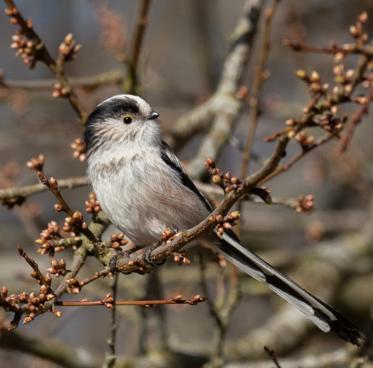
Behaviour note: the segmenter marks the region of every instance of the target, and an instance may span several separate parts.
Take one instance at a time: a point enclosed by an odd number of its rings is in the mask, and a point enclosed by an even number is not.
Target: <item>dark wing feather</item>
[[[190,177],[185,171],[180,162],[174,153],[170,149],[166,142],[162,141],[161,152],[161,157],[164,162],[178,174],[181,183],[196,194],[203,203],[210,213],[214,209],[207,199],[198,189],[195,185]]]

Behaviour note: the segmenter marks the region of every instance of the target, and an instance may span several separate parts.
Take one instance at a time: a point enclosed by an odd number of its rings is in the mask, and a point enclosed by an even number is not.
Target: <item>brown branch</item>
[[[35,274],[35,278],[40,282],[40,285],[43,285],[47,287],[48,292],[52,293],[53,295],[53,292],[50,286],[50,283],[46,280],[44,276],[41,272],[39,268],[37,263],[31,258],[30,258],[22,248],[18,246],[17,248],[18,250],[19,255],[25,259],[25,260],[30,266],[33,270]]]
[[[306,148],[301,149],[301,151],[297,154],[296,154],[285,163],[278,166],[276,170],[266,177],[260,184],[261,185],[276,177],[284,172],[289,170],[298,162],[315,149],[323,145],[336,137],[334,134],[326,134],[319,138],[315,143],[311,145]]]
[[[207,305],[211,316],[216,326],[218,334],[215,348],[213,354],[217,356],[211,358],[219,359],[223,359],[223,348],[222,350],[225,335],[227,327],[227,320],[224,320],[216,305],[213,300],[209,297],[209,293],[207,281],[206,276],[206,265],[203,256],[202,252],[200,252],[199,257],[200,283],[202,291],[207,297]]]
[[[281,368],[281,366],[276,356],[275,351],[274,351],[270,349],[266,346],[264,346],[264,349],[265,351],[269,356],[273,363],[274,363],[276,368]]]
[[[29,66],[34,68],[36,61],[41,61],[47,65],[50,69],[54,69],[56,67],[56,63],[43,42],[39,36],[34,30],[31,23],[24,18],[15,4],[13,0],[4,0],[7,7],[7,11],[9,11],[9,15],[14,19],[14,23],[19,25],[22,31],[29,39],[34,41],[36,45],[35,50],[35,59],[34,63]]]
[[[98,244],[99,241],[82,220],[81,214],[77,211],[73,211],[63,197],[60,191],[58,186],[58,182],[54,178],[48,179],[47,177],[41,169],[34,170],[38,178],[41,183],[47,187],[50,192],[54,195],[58,202],[60,206],[59,211],[63,211],[69,215],[73,222],[72,224],[74,229],[75,229],[80,233],[87,237],[94,244]],[[74,219],[78,217],[76,222]]]
[[[202,162],[208,157],[214,158],[219,152],[221,147],[226,141],[236,120],[241,109],[242,101],[237,96],[237,92],[240,88],[246,67],[251,54],[252,46],[256,32],[261,10],[264,2],[261,0],[246,0],[244,4],[242,14],[238,21],[232,33],[229,51],[225,59],[219,83],[217,88],[213,94],[208,100],[177,120],[168,131],[169,140],[173,146],[180,147],[192,136],[199,132],[203,131],[210,128],[209,134],[201,147],[197,156],[191,164],[190,172],[192,176],[197,177],[203,170]]]
[[[141,0],[139,11],[132,42],[132,48],[130,57],[127,61],[129,69],[128,75],[124,81],[124,89],[130,93],[135,93],[137,88],[138,82],[138,68],[139,58],[143,43],[145,33],[148,22],[148,13],[150,9],[151,0]]]
[[[249,0],[245,2],[242,15],[233,33],[231,49],[227,57],[223,67],[222,76],[216,91],[212,98],[214,106],[214,111],[213,118],[209,132],[205,136],[196,155],[189,164],[188,169],[193,178],[197,178],[205,173],[203,163],[206,158],[210,158],[214,160],[219,156],[223,146],[227,141],[234,127],[242,108],[244,98],[239,91],[247,64],[251,55],[252,45],[256,34],[259,18],[264,1],[256,0]]]
[[[11,21],[18,25],[23,33],[34,45],[32,53],[33,58],[29,64],[32,69],[37,61],[43,62],[56,77],[62,88],[68,92],[63,95],[69,102],[77,114],[81,122],[84,124],[87,118],[87,113],[83,107],[77,95],[65,74],[63,66],[63,63],[59,63],[52,57],[44,43],[40,37],[35,31],[31,22],[25,19],[15,4],[13,0],[4,0],[7,7],[7,14],[11,17]]]
[[[206,300],[206,298],[202,296],[197,294],[190,298],[186,298],[181,295],[168,299],[164,300],[134,300],[130,301],[126,300],[122,300],[112,301],[109,303],[104,300],[87,301],[83,300],[77,301],[57,301],[55,304],[59,306],[68,307],[73,306],[71,307],[80,306],[86,307],[93,306],[105,306],[105,304],[111,305],[122,306],[130,306],[151,307],[157,305],[178,305],[182,304],[191,305],[196,305]]]
[[[251,152],[258,123],[259,113],[259,99],[261,90],[266,78],[265,75],[266,70],[265,70],[271,46],[271,30],[272,20],[278,4],[279,0],[273,0],[271,5],[266,8],[264,12],[263,27],[263,33],[260,50],[260,53],[257,65],[255,69],[255,74],[249,98],[249,127],[245,144],[243,149],[240,173],[240,177],[246,177],[249,170],[249,166],[251,159]]]
[[[357,355],[356,349],[346,348],[341,348],[334,351],[318,354],[311,354],[294,358],[281,358],[281,368],[319,368],[342,367],[349,367],[349,365]],[[251,363],[228,363],[225,368],[273,368],[273,359],[266,361],[262,361]]]
[[[106,72],[91,76],[79,77],[73,77],[69,78],[71,86],[78,88],[87,89],[92,91],[102,86],[112,85],[110,84],[118,85],[122,81],[125,76],[123,71],[114,69]],[[0,88],[5,88],[15,90],[33,91],[36,90],[49,90],[54,87],[55,83],[56,83],[55,79],[26,80],[17,80],[5,78],[5,77],[0,75]]]
[[[116,350],[116,346],[117,324],[117,304],[118,282],[119,274],[115,274],[113,278],[111,287],[113,302],[111,306],[111,327],[110,336],[107,341],[108,348],[108,352],[106,353],[105,360],[103,367],[106,368],[111,368],[115,367],[116,359],[117,361]]]
[[[110,270],[108,269],[104,269],[101,271],[97,272],[92,276],[79,282],[79,285],[81,288],[102,277],[105,277],[109,275],[110,274]]]
[[[14,331],[10,332],[2,328],[0,335],[0,346],[3,348],[30,354],[67,368],[100,368],[99,359],[81,347],[74,347],[66,345],[59,341],[55,341],[49,337],[47,339],[39,337],[27,336]]]
[[[346,132],[342,138],[338,149],[340,153],[345,152],[348,148],[350,144],[354,134],[356,128],[360,123],[363,119],[369,112],[370,103],[373,101],[373,83],[368,93],[365,101],[360,108],[352,117],[348,128]]]
[[[48,187],[41,183],[31,185],[19,187],[15,187],[0,189],[0,201],[5,205],[11,206],[17,204],[22,204],[26,199],[28,197],[35,194],[43,192],[48,190]],[[77,188],[88,185],[88,181],[87,177],[75,177],[71,178],[63,179],[58,180],[58,185],[59,189],[68,189]]]
[[[73,237],[72,237],[57,239],[51,239],[47,241],[54,247],[65,247],[63,248],[69,247],[80,246],[82,242],[82,241],[81,237],[77,236]]]
[[[354,44],[347,44],[342,47],[334,44],[328,47],[319,47],[292,40],[285,39],[283,42],[284,45],[289,47],[293,49],[294,51],[305,52],[317,53],[328,54],[334,55],[340,53],[345,55],[348,54],[364,54],[372,59],[373,55],[373,47],[370,46],[358,47]]]
[[[24,312],[28,315],[24,320],[24,324],[32,321],[37,316],[46,312],[51,311],[57,316],[61,316],[61,313],[55,309],[56,301],[69,289],[71,280],[76,278],[77,275],[84,264],[87,257],[94,249],[94,244],[87,237],[82,237],[82,245],[74,251],[74,255],[68,271],[51,296],[48,300],[38,305],[38,308],[31,315],[27,304],[23,304],[22,306],[13,306],[11,305],[5,306],[6,309],[14,312],[15,314],[14,322],[12,324],[14,329],[17,326]],[[94,221],[91,222],[88,228],[95,238],[100,238],[108,225],[108,221],[105,215],[101,212],[96,216]],[[106,269],[98,273],[100,276],[104,276],[104,271],[106,275]],[[5,298],[0,298],[2,303],[6,302]]]

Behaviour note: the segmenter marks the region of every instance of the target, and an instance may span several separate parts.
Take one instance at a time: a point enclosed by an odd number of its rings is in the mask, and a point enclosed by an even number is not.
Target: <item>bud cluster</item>
[[[299,196],[296,202],[295,207],[296,212],[301,213],[312,212],[314,208],[314,196],[311,194],[307,194],[309,195]]]
[[[66,232],[67,232],[71,233],[71,236],[75,236],[75,232],[76,228],[81,229],[87,229],[88,227],[87,223],[84,220],[82,213],[79,211],[75,211],[72,215],[65,218],[64,224],[62,229]]]
[[[121,250],[121,247],[127,244],[128,244],[128,239],[127,241],[124,237],[124,233],[116,233],[111,236],[111,243],[110,243],[112,248],[117,250]]]
[[[85,201],[85,208],[86,212],[91,214],[95,216],[101,211],[101,207],[94,192],[91,192],[88,197],[88,200]]]
[[[174,252],[172,255],[173,255],[173,260],[176,264],[181,265],[187,265],[191,264],[191,262],[189,258],[185,255],[185,253]]]
[[[76,138],[72,144],[70,145],[73,150],[73,157],[77,159],[82,162],[85,161],[86,157],[86,147],[85,143],[82,138]]]
[[[179,294],[169,300],[178,304],[184,304],[195,305],[199,303],[203,302],[207,299],[206,298],[198,294],[195,295],[189,299],[185,298],[183,295]]]
[[[69,34],[65,36],[64,41],[60,44],[59,49],[58,61],[61,65],[62,64],[66,62],[71,61],[74,59],[81,48],[81,45],[76,43],[76,42],[72,33],[69,33]]]
[[[114,299],[112,295],[112,294],[108,293],[110,294],[108,294],[103,298],[101,302],[102,302],[103,305],[109,309],[112,309],[114,305]]]
[[[58,98],[65,97],[69,96],[71,92],[71,88],[68,85],[58,82],[54,84],[53,89],[52,95],[54,98]]]
[[[28,38],[24,35],[19,32],[12,36],[12,42],[10,46],[11,48],[16,50],[16,56],[21,57],[23,61],[29,68],[33,68],[36,62],[35,56],[37,48],[37,44],[35,41]]]
[[[215,162],[211,159],[207,159],[205,163],[207,169],[211,176],[211,179],[213,183],[220,186],[226,193],[237,190],[242,183],[242,182],[237,176],[232,176],[230,172],[224,172],[220,169],[216,167]]]
[[[304,70],[297,70],[295,75],[307,84],[311,99],[308,105],[304,107],[302,119],[287,119],[286,128],[274,134],[265,140],[272,141],[286,135],[291,139],[295,138],[300,144],[302,148],[307,150],[318,145],[313,136],[307,133],[303,134],[303,129],[318,127],[334,136],[338,136],[346,124],[348,116],[338,111],[341,105],[347,102],[353,102],[365,106],[370,102],[368,96],[364,95],[352,96],[355,89],[361,85],[365,88],[370,88],[373,80],[372,48],[368,45],[368,35],[364,28],[368,18],[367,12],[363,12],[358,18],[355,24],[349,28],[350,34],[354,37],[354,42],[346,43],[341,45],[335,44],[325,47],[317,47],[297,42],[286,40],[284,43],[296,51],[315,52],[334,55],[333,73],[334,81],[330,87],[328,83],[323,83],[319,73],[315,70],[308,72]],[[367,59],[366,64],[359,62],[354,68],[350,67],[351,63],[347,63],[345,59],[352,55],[360,55]],[[360,121],[363,114],[359,114]]]
[[[313,95],[319,94],[324,95],[328,92],[329,85],[326,83],[322,83],[321,78],[318,72],[317,71],[313,71],[310,73],[308,73],[304,70],[297,70],[295,74],[299,78],[307,83],[309,90],[310,94]]]
[[[37,313],[38,313],[44,309],[44,303],[53,299],[54,295],[46,285],[41,285],[38,292],[27,293],[23,291],[18,294],[10,294],[9,296],[8,289],[4,286],[2,287],[0,293],[0,304],[7,310],[15,312],[22,312],[26,314],[23,320],[24,324],[31,322],[35,318]],[[52,311],[58,318],[62,313],[53,308]]]
[[[39,238],[35,240],[35,243],[39,245],[37,252],[43,255],[46,254],[53,256],[55,252],[60,252],[65,249],[62,247],[54,246],[51,240],[57,239],[61,238],[59,225],[54,221],[49,221],[47,228],[41,231]]]
[[[66,280],[68,286],[67,291],[68,293],[73,294],[79,294],[81,290],[82,285],[81,284],[77,279],[73,278]]]
[[[36,158],[31,158],[26,164],[26,166],[30,169],[37,171],[42,171],[44,166],[45,160],[45,158],[43,154],[39,154]]]
[[[240,212],[238,211],[234,211],[225,216],[220,215],[214,215],[213,221],[214,220],[217,224],[217,231],[218,235],[222,236],[226,230],[230,230],[235,225],[236,225],[240,217]]]
[[[368,43],[368,35],[366,31],[365,32],[364,27],[368,19],[368,12],[364,12],[359,15],[359,16],[355,24],[350,26],[349,30],[357,45],[357,46],[362,47]]]
[[[47,269],[48,272],[53,275],[57,277],[63,276],[67,273],[66,266],[64,259],[56,260],[58,259],[52,258],[51,261],[51,267]]]
[[[16,55],[22,58],[24,63],[30,68],[34,67],[38,58],[39,53],[44,47],[42,43],[33,30],[33,25],[31,20],[24,19],[17,8],[13,6],[8,6],[5,10],[5,14],[9,17],[10,23],[14,25],[18,25],[20,29],[12,37],[11,49],[12,48],[16,50]]]
[[[167,228],[163,230],[161,237],[162,241],[166,242],[172,238],[175,234],[175,231],[171,230],[173,229]]]

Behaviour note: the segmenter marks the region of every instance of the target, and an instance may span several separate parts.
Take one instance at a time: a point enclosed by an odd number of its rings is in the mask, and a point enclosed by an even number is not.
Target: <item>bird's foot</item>
[[[165,263],[166,259],[164,259],[160,261],[157,262],[153,260],[152,253],[162,242],[163,241],[157,241],[157,242],[150,246],[144,249],[144,261],[149,264],[153,266],[157,266],[161,265]]]

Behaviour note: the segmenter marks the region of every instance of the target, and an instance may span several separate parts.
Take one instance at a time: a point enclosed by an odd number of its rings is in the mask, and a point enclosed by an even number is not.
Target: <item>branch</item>
[[[53,293],[52,288],[51,290],[50,284],[45,278],[44,276],[39,269],[39,268],[36,262],[28,256],[24,250],[20,247],[18,247],[18,251],[21,257],[23,257],[33,270],[35,274],[32,276],[39,281],[40,285],[44,285],[47,289],[48,294],[49,293]]]
[[[148,22],[148,13],[150,9],[151,0],[141,0],[139,11],[132,42],[132,48],[130,58],[127,62],[129,69],[129,73],[123,83],[124,90],[128,91],[128,93],[135,93],[137,88],[138,82],[138,66],[139,58],[143,43],[145,33]]]
[[[0,200],[2,204],[11,207],[15,205],[19,205],[23,203],[26,199],[28,197],[35,194],[43,192],[48,191],[48,187],[41,183],[31,185],[19,187],[15,187],[3,189],[0,189]],[[88,181],[87,177],[74,177],[72,178],[62,179],[58,180],[59,189],[69,189],[81,187],[88,185]]]
[[[114,70],[116,69],[105,72],[93,76],[77,77],[73,77],[69,78],[71,86],[78,88],[87,89],[92,91],[102,86],[105,86],[113,84],[116,85],[120,84],[124,77],[124,73],[120,70]],[[8,89],[17,90],[31,91],[38,90],[49,90],[54,87],[55,83],[56,83],[55,79],[26,80],[15,80],[6,78],[0,75],[0,88],[4,88]]]
[[[373,58],[373,47],[368,45],[363,47],[359,47],[354,44],[346,44],[341,47],[335,44],[328,47],[318,47],[304,43],[292,40],[285,39],[283,42],[284,45],[289,47],[296,51],[303,52],[318,53],[334,55],[339,54],[339,53],[344,55],[351,54],[364,54],[368,57]]]
[[[363,103],[359,110],[352,116],[349,127],[348,127],[347,131],[340,141],[339,151],[341,152],[345,152],[348,148],[353,137],[355,130],[358,125],[369,112],[370,103],[373,101],[373,83],[372,83],[368,94],[365,99],[364,97]]]
[[[117,360],[116,349],[117,323],[117,305],[118,282],[119,274],[115,274],[111,283],[112,299],[114,301],[110,304],[111,314],[111,327],[110,336],[107,340],[108,350],[105,355],[105,359],[103,367],[106,368],[114,368]]]
[[[249,102],[249,127],[245,144],[243,149],[240,176],[245,177],[249,170],[249,166],[251,159],[251,152],[258,123],[259,113],[259,99],[262,87],[266,79],[265,70],[270,50],[271,45],[270,41],[272,20],[278,4],[279,0],[273,0],[272,4],[266,8],[264,12],[262,44],[261,45],[259,59],[255,71],[254,79],[250,93]]]
[[[25,63],[31,68],[33,68],[37,61],[43,62],[56,77],[57,81],[59,82],[61,91],[66,91],[61,96],[65,97],[77,114],[82,123],[84,124],[88,116],[81,103],[77,95],[65,74],[63,62],[57,62],[50,54],[43,41],[35,31],[32,25],[32,22],[24,18],[15,4],[13,0],[4,0],[7,7],[6,13],[10,18],[11,23],[20,26],[20,32],[19,37],[25,36],[28,44],[30,42],[29,52],[25,47],[22,40],[16,41],[15,46],[23,58]]]
[[[232,35],[230,46],[230,50],[225,60],[219,84],[213,95],[205,102],[177,120],[167,133],[173,146],[181,146],[193,135],[208,128],[213,125],[217,128],[212,132],[208,142],[213,143],[213,152],[217,151],[213,138],[215,137],[220,138],[217,143],[225,142],[227,133],[230,129],[236,119],[241,107],[241,102],[236,96],[242,81],[245,69],[251,53],[251,48],[256,32],[261,10],[263,4],[263,0],[246,0],[242,14]],[[202,170],[201,163],[195,159],[191,173],[197,178],[196,174]],[[203,161],[208,157],[215,157],[209,152],[205,153],[203,157],[201,151],[206,151],[207,141],[204,149],[201,147],[199,155]]]
[[[204,138],[202,143],[197,153],[188,166],[188,170],[192,177],[200,177],[204,172],[204,167],[203,162],[208,157],[214,160],[218,157],[219,153],[231,134],[233,128],[241,111],[243,96],[238,92],[243,79],[244,74],[251,52],[253,42],[257,31],[257,27],[263,3],[261,0],[247,0],[244,5],[243,13],[232,35],[231,49],[225,61],[220,82],[215,93],[210,99],[213,106],[213,120],[209,131]],[[201,121],[198,125],[202,126]]]
[[[2,329],[0,335],[0,347],[31,354],[67,368],[95,368],[100,366],[98,361],[89,353],[81,347],[75,348],[65,345],[61,342],[51,340],[50,338],[46,339],[37,338],[37,337],[26,336],[13,331],[11,332]]]
[[[274,351],[265,346],[264,349],[267,354],[268,354],[271,359],[272,362],[274,363],[276,368],[282,368],[280,364]]]
[[[288,359],[284,358],[281,359],[281,368],[313,368],[348,367],[351,362],[356,354],[356,350],[342,348],[334,351],[321,354],[316,354],[308,355],[297,358]],[[253,363],[227,363],[226,368],[273,368],[273,360],[269,361],[265,361]]]
[[[84,300],[76,301],[57,301],[55,305],[66,307],[73,307],[80,306],[78,307],[101,306],[105,306],[112,309],[112,306],[128,306],[151,307],[157,305],[174,305],[181,304],[192,305],[196,305],[202,302],[206,301],[206,298],[197,294],[190,298],[186,298],[182,295],[178,295],[172,298],[164,300],[134,300],[130,301],[124,300],[120,300],[114,301],[110,295],[102,300],[88,301]]]

